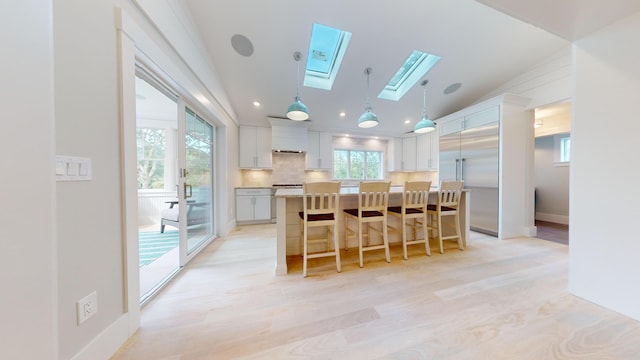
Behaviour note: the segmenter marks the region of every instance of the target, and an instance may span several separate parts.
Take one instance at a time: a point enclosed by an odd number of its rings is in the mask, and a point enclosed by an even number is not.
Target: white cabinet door
[[[460,117],[460,118],[455,119],[442,124],[439,127],[439,132],[440,136],[442,136],[462,131],[464,129],[463,124],[464,126],[464,117]]]
[[[254,216],[253,220],[271,220],[271,200],[270,196],[254,196]]]
[[[319,147],[318,156],[319,164],[318,168],[325,170],[331,170],[333,167],[333,138],[331,134],[322,132],[319,135]]]
[[[260,168],[272,168],[272,160],[271,137],[271,128],[265,127],[256,127],[256,148],[257,166]]]
[[[429,168],[433,171],[437,171],[439,168],[439,136],[437,132],[437,131],[430,134],[431,138],[431,158]]]
[[[248,126],[240,126],[239,133],[239,166],[242,168],[253,168],[257,167],[257,160],[256,155],[257,151],[256,136],[256,127]]]
[[[271,129],[266,127],[240,126],[239,137],[239,164],[240,168],[272,168],[271,135]]]
[[[437,170],[438,164],[438,145],[439,139],[437,133],[433,132],[432,133],[424,134],[417,137],[417,171],[433,171]]]
[[[388,155],[387,164],[387,171],[393,172],[394,171],[402,171],[402,138],[394,138],[389,141],[387,147],[387,157]]]
[[[415,171],[417,167],[417,141],[416,137],[407,137],[402,139],[402,171]]]
[[[307,131],[307,143],[308,147],[306,155],[306,169],[315,169],[319,168],[319,142],[320,136],[319,138],[320,133],[315,131]]]
[[[308,146],[306,156],[306,168],[310,169],[331,170],[333,161],[332,142],[332,135],[328,133],[313,131],[307,131],[307,144]]]
[[[487,109],[479,111],[469,115],[465,116],[464,125],[465,129],[475,128],[481,126],[497,122],[499,122],[500,118],[500,107],[498,104]]]
[[[428,170],[431,168],[430,164],[432,155],[431,150],[431,134],[425,134],[417,136],[417,146],[416,144],[417,152],[417,157],[416,164],[417,170],[421,171]]]
[[[253,201],[254,197],[250,196],[236,196],[236,221],[250,221],[254,219],[254,206]]]

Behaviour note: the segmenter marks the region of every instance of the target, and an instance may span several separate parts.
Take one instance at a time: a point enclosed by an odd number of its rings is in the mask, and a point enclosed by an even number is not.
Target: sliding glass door
[[[177,99],[153,79],[136,77],[136,127],[138,206],[138,238],[140,291],[141,301],[145,301],[169,278],[180,268],[179,244],[180,236],[178,219],[179,211],[177,191],[178,177],[177,169],[178,131],[178,106]]]
[[[143,303],[148,299],[169,280],[207,243],[214,238],[214,196],[213,189],[215,128],[189,108],[180,97],[142,69],[138,69],[136,80],[136,132],[138,196],[138,236],[140,299]]]
[[[186,206],[188,210],[186,214],[186,256],[190,255],[206,241],[213,237],[213,170],[214,128],[190,109],[185,107],[185,132],[184,136],[185,146],[185,154],[184,183],[183,187],[186,200]]]

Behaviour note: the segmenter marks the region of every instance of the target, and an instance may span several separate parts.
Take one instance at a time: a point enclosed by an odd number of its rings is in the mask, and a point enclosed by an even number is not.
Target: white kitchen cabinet
[[[271,189],[267,188],[238,188],[236,191],[236,222],[269,222],[271,219]]]
[[[393,138],[389,143],[390,145],[388,149],[389,154],[388,167],[388,171],[430,171],[437,170],[438,146],[438,137],[432,133],[415,136],[410,136],[403,138]]]
[[[329,133],[313,131],[308,131],[307,134],[308,141],[307,145],[308,145],[306,156],[306,168],[310,170],[331,170],[333,162],[332,139],[332,135]]]
[[[432,133],[418,135],[416,138],[417,143],[416,146],[416,170],[421,171],[430,171],[437,170],[438,164],[438,137],[435,132],[430,132]]]
[[[240,168],[272,168],[271,134],[271,128],[266,127],[246,126],[240,126],[239,135],[239,164]]]
[[[474,128],[500,121],[500,109],[499,105],[495,105],[488,108],[473,112],[464,116],[452,118],[441,124],[439,128],[439,134],[442,136],[462,131],[466,129]]]
[[[417,156],[417,141],[416,137],[406,137],[402,139],[402,171],[414,171],[418,168],[416,166]]]

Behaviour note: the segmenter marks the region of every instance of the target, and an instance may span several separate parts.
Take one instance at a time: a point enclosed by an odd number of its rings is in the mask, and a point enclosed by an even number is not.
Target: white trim
[[[546,213],[536,212],[535,217],[536,220],[545,221],[559,224],[568,225],[569,223],[569,216],[564,215],[550,214]]]
[[[555,162],[552,164],[556,167],[566,167],[570,166],[570,162],[568,161],[562,162],[558,161],[560,162]]]
[[[525,235],[529,237],[536,237],[537,235],[537,228],[536,226],[532,226],[530,227],[526,227],[524,231]]]
[[[128,315],[124,314],[94,338],[71,359],[74,360],[84,360],[105,359],[111,357],[128,338],[128,331],[130,319]]]

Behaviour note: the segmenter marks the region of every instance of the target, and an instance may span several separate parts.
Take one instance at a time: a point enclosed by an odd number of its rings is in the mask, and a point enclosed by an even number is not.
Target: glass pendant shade
[[[422,134],[431,132],[435,130],[435,124],[432,120],[428,119],[426,112],[426,85],[428,82],[428,80],[423,80],[421,84],[423,88],[423,106],[422,119],[415,125],[414,129],[414,133]]]
[[[308,109],[301,101],[301,99],[297,96],[296,96],[293,103],[289,106],[286,114],[288,119],[299,121],[307,120],[309,118]]]
[[[358,121],[358,126],[361,128],[369,128],[374,127],[378,125],[378,119],[375,113],[371,112],[371,108],[367,108],[363,114],[360,117]]]
[[[428,119],[425,114],[422,118],[415,126],[414,131],[414,133],[427,133],[431,132],[435,130],[435,124],[432,120]]]
[[[288,107],[286,117],[292,120],[299,121],[303,121],[309,119],[309,115],[308,108],[301,101],[299,94],[299,62],[301,58],[301,53],[297,50],[293,55],[294,59],[298,64],[296,74],[296,95],[294,98],[294,102]]]
[[[367,95],[364,112],[359,118],[358,123],[359,128],[371,128],[376,126],[379,124],[378,119],[376,114],[372,112],[372,108],[370,105],[368,93],[369,89],[369,76],[373,70],[369,67],[364,70],[364,72],[367,77]]]

